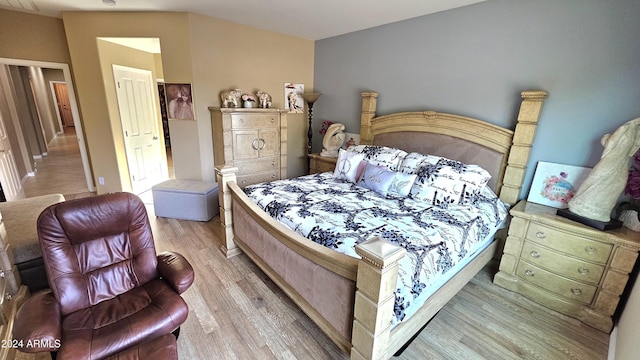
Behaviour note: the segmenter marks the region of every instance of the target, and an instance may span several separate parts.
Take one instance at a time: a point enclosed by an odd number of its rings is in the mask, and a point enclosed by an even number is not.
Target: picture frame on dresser
[[[530,202],[562,209],[568,208],[568,202],[575,194],[579,187],[589,174],[592,168],[568,165],[556,163],[539,161],[537,164],[534,176],[527,200]]]

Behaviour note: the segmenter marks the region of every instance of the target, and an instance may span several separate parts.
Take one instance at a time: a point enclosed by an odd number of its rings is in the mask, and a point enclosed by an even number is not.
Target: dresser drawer
[[[319,173],[326,172],[333,172],[335,169],[336,164],[334,163],[328,162],[316,161],[315,166],[315,172]]]
[[[522,252],[521,259],[526,260],[528,262],[546,269],[563,276],[576,280],[593,284],[598,285],[604,272],[604,266],[598,265],[566,256],[532,242],[526,241],[523,247]]]
[[[269,172],[242,176],[237,176],[237,183],[240,187],[244,187],[248,185],[265,182],[271,181],[279,179],[278,171],[273,171]]]
[[[565,278],[523,261],[519,261],[516,273],[517,276],[542,288],[567,298],[586,304],[590,304],[593,299],[597,287],[585,284]]]
[[[259,128],[275,127],[279,127],[278,115],[264,114],[231,114],[231,126],[235,129],[250,128],[254,129]]]
[[[273,157],[269,158],[264,158],[253,160],[238,160],[234,162],[234,166],[238,167],[238,171],[237,175],[239,176],[269,171],[273,172],[278,170],[280,166],[280,161],[279,157]]]
[[[526,234],[527,239],[553,249],[584,259],[604,264],[608,261],[613,245],[599,242],[591,240],[570,234],[533,222],[531,222]]]

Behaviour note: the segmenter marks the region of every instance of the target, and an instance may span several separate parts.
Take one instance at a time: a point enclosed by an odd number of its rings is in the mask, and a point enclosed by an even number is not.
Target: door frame
[[[77,138],[84,172],[89,192],[96,192],[96,187],[94,184],[86,146],[83,128],[80,120],[78,104],[77,104],[75,92],[69,67],[69,65],[64,63],[59,63],[6,58],[0,58],[0,63],[8,65],[27,66],[62,70],[65,82],[67,83],[67,89]]]

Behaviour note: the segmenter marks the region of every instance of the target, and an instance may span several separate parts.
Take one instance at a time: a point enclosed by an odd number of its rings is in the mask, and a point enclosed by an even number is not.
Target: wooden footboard
[[[360,260],[334,251],[306,239],[273,219],[249,199],[235,182],[227,180],[234,178],[235,169],[231,167],[218,168],[218,182],[221,188],[220,212],[226,236],[220,250],[229,257],[242,251],[262,270],[344,351],[354,359],[387,359],[414,336],[491,258],[495,251],[495,242],[486,249],[434,294],[420,312],[391,330],[391,323],[394,307],[394,292],[397,282],[398,262],[407,253],[404,249],[377,237],[372,238],[356,246],[356,252],[361,256]],[[285,247],[284,251],[278,252],[277,247]],[[327,278],[327,282],[315,283]]]

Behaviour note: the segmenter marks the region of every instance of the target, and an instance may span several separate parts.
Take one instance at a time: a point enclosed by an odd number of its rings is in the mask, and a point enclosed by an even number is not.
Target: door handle
[[[153,136],[152,140],[153,139],[154,140],[158,140],[158,136]]]

